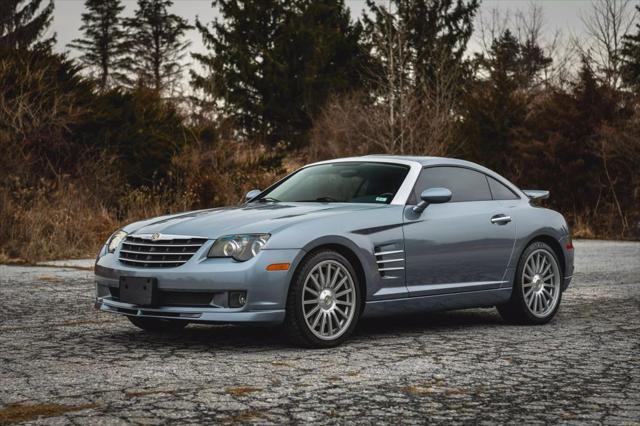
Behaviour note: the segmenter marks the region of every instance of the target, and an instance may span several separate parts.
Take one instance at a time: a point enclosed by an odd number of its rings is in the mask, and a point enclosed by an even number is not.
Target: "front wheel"
[[[343,255],[331,250],[322,250],[313,254],[303,262],[293,279],[287,301],[287,313],[285,321],[285,327],[292,341],[297,344],[306,347],[323,348],[337,346],[349,336],[355,327],[359,317],[361,302],[361,296],[356,274],[350,262]]]
[[[146,331],[155,333],[166,332],[175,332],[184,329],[188,323],[187,321],[179,320],[172,320],[156,318],[135,317],[127,316],[130,322],[137,327]]]
[[[527,247],[520,258],[517,270],[511,298],[506,304],[497,306],[498,311],[505,320],[512,322],[524,324],[544,324],[550,321],[555,315],[559,307],[562,295],[562,272],[556,254],[548,245],[542,242],[534,242]]]

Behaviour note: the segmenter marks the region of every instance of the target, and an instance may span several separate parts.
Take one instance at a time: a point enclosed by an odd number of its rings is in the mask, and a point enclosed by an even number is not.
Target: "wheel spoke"
[[[546,267],[545,266],[544,270],[539,274],[543,276],[551,269],[551,263],[548,263]]]
[[[336,305],[335,309],[344,319],[348,318],[348,316],[346,312],[341,309],[337,306]]]
[[[312,329],[316,329],[317,326],[319,321],[323,315],[322,316],[322,311],[319,310],[317,315],[315,317],[311,327]]]
[[[335,297],[338,298],[342,297],[343,296],[352,292],[352,290],[351,289],[348,289],[344,290],[335,294]]]
[[[525,300],[528,306],[532,309],[534,308],[532,306],[533,296],[536,293],[532,290],[529,291],[529,292],[525,294]]]
[[[335,308],[330,314],[333,318],[335,325],[336,323],[336,328],[339,329],[341,325],[341,323],[336,313],[336,312]]]
[[[333,323],[332,316],[328,312],[325,314],[327,318],[327,322],[328,334],[331,335],[333,334]]]
[[[541,256],[540,273],[542,275],[545,273],[541,272],[545,270],[548,263],[546,256]]]
[[[326,313],[322,312],[322,317],[320,329],[320,333],[324,335],[325,334],[324,332],[326,321]]]
[[[310,278],[314,284],[314,285],[318,291],[322,289],[322,287],[315,275],[315,274],[312,273],[310,276]]]
[[[320,306],[318,305],[317,305],[312,309],[306,314],[305,313],[305,318],[309,318],[315,313],[320,310]]]
[[[340,268],[335,268],[335,271],[328,286],[329,288],[333,288],[341,272]]]
[[[318,272],[319,284],[321,285],[321,289],[325,287],[325,277],[321,266],[319,269],[318,267]]]
[[[340,281],[340,282],[333,287],[331,288],[335,291],[336,291],[342,287],[348,281],[348,277],[343,277]]]
[[[310,287],[305,287],[305,292],[311,293],[314,297],[318,297],[319,295],[319,293],[313,289],[309,288]]]
[[[534,274],[534,273],[531,266],[529,262],[525,265],[524,271],[526,274],[527,270],[528,272],[527,276],[531,279],[531,278]]]

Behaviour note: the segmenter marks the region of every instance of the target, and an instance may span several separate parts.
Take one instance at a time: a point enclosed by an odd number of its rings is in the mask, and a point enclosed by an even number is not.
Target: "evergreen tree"
[[[361,75],[362,68],[368,57],[360,44],[362,29],[360,25],[352,23],[343,0],[302,0],[291,2],[283,0],[220,0],[214,2],[222,16],[209,27],[200,22],[196,24],[210,53],[193,55],[207,71],[203,76],[192,72],[192,84],[214,100],[219,100],[223,112],[237,123],[245,137],[262,140],[272,145],[283,143],[296,147],[304,146],[312,119],[321,109],[330,95],[359,88],[362,84]]]
[[[367,6],[371,15],[365,14],[364,19],[369,44],[383,64],[395,59],[388,56],[392,52],[402,51],[403,61],[398,66],[411,75],[413,85],[429,88],[435,86],[443,75],[457,74],[461,82],[466,75],[463,57],[473,30],[473,19],[479,7],[479,0],[392,0],[388,7],[371,0],[367,0]],[[390,50],[389,46],[390,42],[394,44]]]
[[[469,95],[465,101],[464,123],[462,129],[462,134],[467,140],[467,155],[476,160],[500,172],[507,172],[508,161],[514,149],[514,143],[519,137],[518,131],[526,124],[527,106],[535,92],[530,90],[539,74],[550,64],[551,59],[545,56],[542,50],[534,41],[519,42],[510,30],[506,30],[493,42],[489,51],[477,57],[474,63],[479,74],[487,78],[475,80]]]
[[[126,42],[125,33],[120,15],[124,7],[119,0],[85,0],[86,12],[82,14],[83,25],[79,28],[84,32],[84,38],[74,40],[69,46],[78,49],[84,53],[79,60],[86,66],[97,71],[97,77],[101,91],[109,88],[115,81],[120,81],[124,78],[121,72],[125,67]]]
[[[22,50],[32,48],[49,50],[55,41],[55,35],[43,40],[42,37],[51,24],[54,5],[52,0],[43,8],[41,9],[42,0],[2,0],[0,3],[0,49],[5,50]]]
[[[184,40],[184,32],[191,28],[185,19],[177,15],[169,13],[169,8],[173,5],[173,0],[138,0],[138,8],[135,13],[135,17],[127,19],[125,23],[130,33],[130,70],[135,84],[151,88],[158,93],[174,89],[181,80],[183,67],[182,61],[185,55],[185,50],[191,43]]]
[[[624,83],[637,92],[640,91],[640,24],[636,24],[636,34],[626,34],[623,39],[623,45],[620,54],[622,59],[621,72]],[[640,13],[640,6],[636,6],[637,11]]]

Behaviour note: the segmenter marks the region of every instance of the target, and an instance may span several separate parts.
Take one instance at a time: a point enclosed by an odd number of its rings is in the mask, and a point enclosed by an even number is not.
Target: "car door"
[[[449,166],[434,166],[423,169],[417,181],[409,204],[415,204],[423,190],[436,187],[445,187],[453,193],[450,202],[429,205],[421,214],[415,213],[412,205],[406,205],[403,229],[405,241],[405,273],[407,289],[410,297],[491,289],[501,287],[515,242],[515,218],[510,217],[510,211],[516,203],[506,200],[493,200],[488,179],[484,173],[469,168]]]

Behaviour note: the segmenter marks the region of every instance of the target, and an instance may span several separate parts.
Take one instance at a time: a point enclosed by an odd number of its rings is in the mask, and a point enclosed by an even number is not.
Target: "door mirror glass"
[[[258,196],[262,191],[259,189],[253,189],[246,193],[245,198],[245,202],[249,202],[252,199]]]
[[[452,193],[449,189],[440,187],[438,188],[430,188],[426,189],[422,192],[420,196],[421,200],[413,209],[416,213],[422,213],[426,208],[429,204],[433,204],[444,203],[450,201],[452,197]]]

